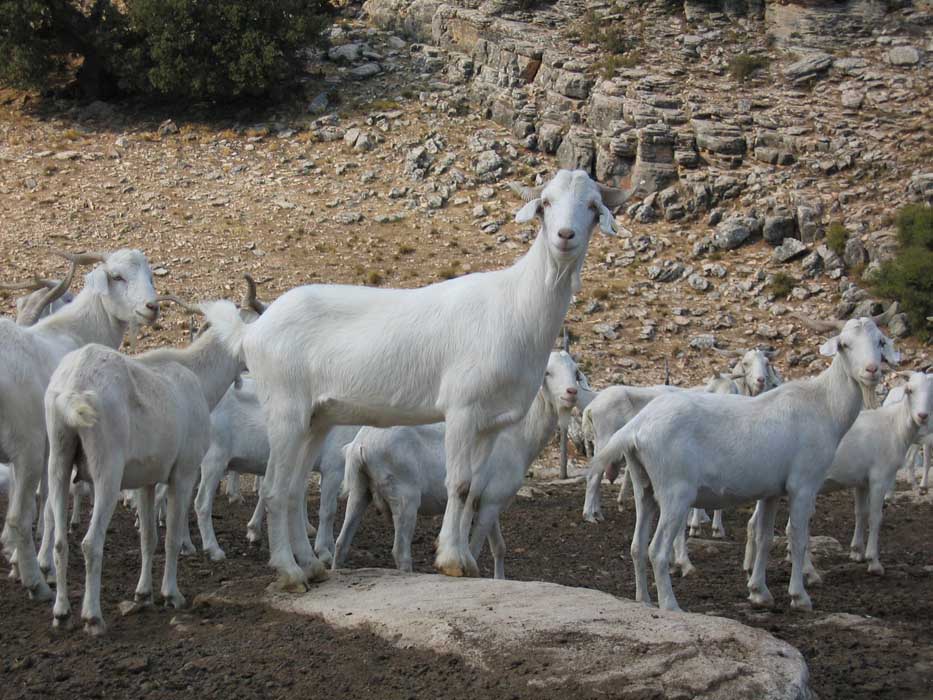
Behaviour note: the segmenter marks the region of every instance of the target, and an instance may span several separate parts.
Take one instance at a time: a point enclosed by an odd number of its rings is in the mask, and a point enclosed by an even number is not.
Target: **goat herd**
[[[819,349],[831,366],[814,378],[783,383],[766,353],[751,350],[739,359],[732,374],[695,389],[617,386],[593,393],[568,352],[552,350],[580,276],[592,230],[616,234],[612,209],[623,204],[631,193],[599,185],[581,171],[559,171],[544,187],[516,188],[525,201],[515,220],[540,219],[540,230],[530,250],[508,269],[472,274],[409,291],[319,284],[292,289],[267,307],[257,300],[252,279],[240,308],[225,300],[189,305],[174,296],[157,296],[147,258],[137,250],[73,255],[66,279],[5,286],[34,292],[19,302],[17,322],[0,319],[0,461],[12,463],[11,490],[2,543],[20,581],[35,600],[52,599],[47,577],[56,580],[53,626],[69,626],[67,497],[93,491],[93,513],[82,545],[87,577],[81,614],[87,632],[101,634],[100,582],[105,532],[122,491],[130,491],[138,514],[142,567],[134,597],[143,604],[152,600],[152,560],[158,537],[157,518],[164,491],[166,559],[160,595],[175,607],[185,604],[177,582],[177,555],[191,545],[187,512],[200,476],[195,506],[203,548],[214,561],[225,557],[211,527],[212,498],[227,471],[262,476],[259,503],[248,527],[248,539],[257,540],[266,515],[271,558],[281,590],[301,591],[343,562],[368,502],[391,514],[395,526],[394,555],[398,568],[411,571],[411,543],[418,513],[444,514],[434,566],[447,576],[478,575],[476,559],[488,539],[497,578],[504,578],[504,545],[499,518],[556,428],[567,429],[574,407],[583,412],[582,432],[594,445],[583,518],[600,521],[599,485],[604,474],[612,480],[623,464],[634,491],[637,517],[631,546],[637,600],[650,603],[646,564],[650,556],[661,607],[678,610],[670,579],[670,560],[686,574],[691,570],[685,534],[690,508],[718,509],[756,501],[744,561],[752,603],[771,605],[765,574],[779,499],[788,497],[792,607],[811,607],[803,582],[818,578],[807,553],[809,521],[820,490],[854,488],[856,521],[851,555],[879,574],[878,536],[883,500],[912,444],[924,442],[925,467],[929,463],[928,418],[933,400],[933,376],[914,371],[875,409],[883,362],[894,366],[899,355],[871,317],[835,322],[802,321],[832,336]],[[207,320],[191,346],[124,355],[117,350],[126,332],[155,321],[166,300]],[[306,491],[311,470],[321,473],[321,512],[313,547],[309,539]],[[333,525],[341,483],[348,495],[346,517],[335,543]],[[66,292],[78,265],[96,264],[74,298]],[[38,511],[42,545],[37,552],[32,532]],[[699,527],[701,511],[693,511],[691,531]]]

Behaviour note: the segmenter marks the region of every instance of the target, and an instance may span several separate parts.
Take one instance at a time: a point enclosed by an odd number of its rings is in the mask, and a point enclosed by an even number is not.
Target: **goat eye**
[[[841,350],[846,350],[848,347],[846,343],[840,342],[838,345],[838,349]]]
[[[550,202],[548,200],[544,199],[541,204],[543,208],[547,208],[550,206]]]
[[[879,340],[879,345],[880,347],[884,347],[886,344],[886,340],[883,338]]]
[[[552,374],[548,371],[545,372],[545,377],[550,377],[551,375]]]
[[[111,280],[117,282],[121,282],[125,281],[125,279],[122,275],[118,274],[112,274],[111,276]]]

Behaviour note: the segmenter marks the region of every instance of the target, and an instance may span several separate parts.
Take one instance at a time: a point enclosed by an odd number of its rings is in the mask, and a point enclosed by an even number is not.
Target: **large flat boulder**
[[[543,688],[572,684],[604,689],[615,697],[802,700],[810,698],[807,667],[798,650],[764,632],[724,618],[662,611],[596,591],[541,582],[499,581],[487,579],[455,579],[437,575],[407,574],[381,568],[334,571],[329,579],[302,595],[266,594],[269,605],[289,613],[319,616],[335,627],[365,627],[402,647],[416,647],[463,657],[467,662],[494,673],[509,673],[509,663],[519,659],[533,663],[535,672],[528,675],[529,684]]]

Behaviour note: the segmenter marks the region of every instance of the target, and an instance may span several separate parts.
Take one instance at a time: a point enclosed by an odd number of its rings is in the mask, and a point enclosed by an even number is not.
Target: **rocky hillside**
[[[626,230],[617,240],[595,236],[584,272],[584,286],[567,319],[584,367],[596,385],[659,382],[668,359],[675,383],[692,383],[728,367],[718,350],[765,344],[782,351],[777,363],[786,376],[810,374],[824,366],[814,339],[788,312],[822,315],[879,312],[884,306],[859,286],[860,274],[893,251],[892,215],[901,204],[933,198],[930,97],[933,12],[925,5],[888,6],[864,2],[823,4],[593,3],[563,0],[518,10],[518,3],[372,0],[330,30],[330,49],[310,57],[305,91],[292,106],[218,114],[197,106],[158,110],[134,103],[78,104],[7,92],[0,95],[0,204],[6,216],[0,235],[0,278],[17,278],[64,269],[47,254],[47,245],[81,248],[143,247],[155,264],[158,289],[201,298],[238,295],[239,274],[250,270],[261,282],[265,299],[306,281],[413,286],[510,263],[527,248],[535,229],[512,222],[519,201],[505,185],[510,179],[531,183],[559,167],[584,167],[605,181],[633,181],[640,194],[618,218]],[[145,336],[143,346],[179,340],[184,322],[174,312]],[[901,338],[907,366],[930,366],[929,347]],[[897,316],[890,333],[905,336],[906,318]],[[832,249],[823,238],[835,223]]]

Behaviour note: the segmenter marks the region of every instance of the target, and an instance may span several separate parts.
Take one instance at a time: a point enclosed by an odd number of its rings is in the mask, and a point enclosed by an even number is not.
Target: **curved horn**
[[[259,301],[257,297],[257,286],[253,278],[248,273],[243,275],[247,285],[247,291],[241,302],[241,308],[250,308],[260,315],[267,309],[267,305]]]
[[[204,316],[204,312],[196,305],[190,305],[177,296],[175,295],[168,294],[157,296],[155,300],[157,303],[167,301],[177,304],[190,313],[195,315]]]
[[[611,209],[625,204],[635,191],[634,187],[627,190],[611,187],[597,183],[603,203],[606,207]]]
[[[894,315],[898,314],[899,308],[898,303],[895,301],[890,304],[887,310],[877,315],[871,317],[876,325],[880,326],[889,324]]]
[[[72,260],[68,274],[60,281],[43,293],[35,295],[27,301],[18,319],[19,325],[29,326],[34,325],[46,307],[63,296],[68,290],[76,272],[78,263]]]
[[[809,328],[819,333],[828,333],[841,331],[845,324],[843,320],[824,320],[807,317],[797,313],[793,313],[792,316]]]
[[[0,293],[7,291],[35,291],[44,288],[53,288],[60,282],[57,280],[53,280],[35,277],[31,280],[24,282],[0,283]]]
[[[106,261],[109,254],[101,252],[95,252],[73,253],[53,248],[52,252],[57,255],[64,258],[77,265],[90,265]]]
[[[563,350],[569,353],[570,345],[570,338],[567,330],[565,325],[563,332]]]
[[[526,202],[530,201],[539,197],[544,187],[543,186],[533,187],[524,186],[517,182],[509,182],[508,187]]]

